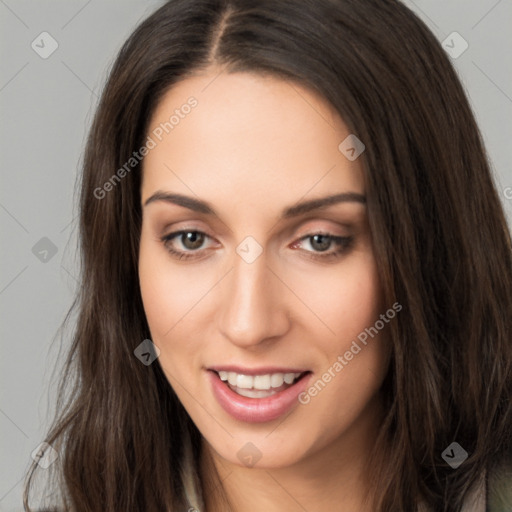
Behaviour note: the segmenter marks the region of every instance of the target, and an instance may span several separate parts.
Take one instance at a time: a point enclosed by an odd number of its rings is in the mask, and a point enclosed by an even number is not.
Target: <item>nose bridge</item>
[[[225,281],[221,302],[219,306],[219,327],[221,331],[231,342],[240,346],[247,346],[255,345],[271,337],[282,335],[288,327],[288,322],[283,295],[277,288],[281,285],[267,266],[266,254],[261,254],[253,260],[244,257],[243,250],[240,254],[236,253],[233,262],[234,267]],[[243,249],[242,243],[237,250]]]

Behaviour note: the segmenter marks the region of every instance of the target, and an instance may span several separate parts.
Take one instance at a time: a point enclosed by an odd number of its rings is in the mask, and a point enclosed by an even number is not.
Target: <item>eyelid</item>
[[[353,228],[353,225],[349,224],[343,224],[337,223],[330,221],[329,224],[331,225],[335,223],[336,227],[318,227],[318,222],[322,221],[317,221],[315,222],[308,222],[305,226],[298,229],[299,230],[295,230],[298,234],[294,236],[297,238],[301,238],[305,236],[316,234],[322,234],[332,236],[349,236],[342,233],[342,229],[347,232]]]

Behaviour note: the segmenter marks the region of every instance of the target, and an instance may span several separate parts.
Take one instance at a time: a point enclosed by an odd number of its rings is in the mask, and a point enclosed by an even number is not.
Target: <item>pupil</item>
[[[312,240],[313,238],[312,245],[312,246],[320,251],[324,251],[328,249],[331,241],[329,236],[328,235],[324,235],[318,234],[320,235],[313,235]],[[323,243],[322,241],[323,238]]]
[[[186,236],[184,246],[188,248],[189,249],[196,249],[200,247],[202,245],[203,241],[203,236],[197,232],[188,232],[184,235]]]

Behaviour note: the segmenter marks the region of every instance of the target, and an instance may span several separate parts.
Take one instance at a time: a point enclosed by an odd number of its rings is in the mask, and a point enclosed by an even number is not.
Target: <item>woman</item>
[[[60,455],[52,468],[60,474],[56,504],[67,510],[222,511],[332,510],[353,511],[463,511],[506,510],[512,457],[512,345],[512,265],[510,236],[475,120],[450,60],[424,24],[400,2],[389,0],[332,0],[308,1],[171,0],[138,27],[121,50],[104,90],[87,145],[81,187],[82,284],[76,305],[80,315],[61,390],[69,394],[46,440]]]

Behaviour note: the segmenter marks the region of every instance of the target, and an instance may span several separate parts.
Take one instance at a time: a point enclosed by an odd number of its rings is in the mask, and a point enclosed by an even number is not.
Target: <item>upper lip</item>
[[[210,367],[206,369],[214,371],[218,373],[219,371],[234,372],[238,374],[249,375],[262,375],[280,373],[286,374],[287,373],[302,373],[311,371],[303,368],[280,367],[274,366],[270,366],[254,368],[248,368],[235,365],[219,365]]]

